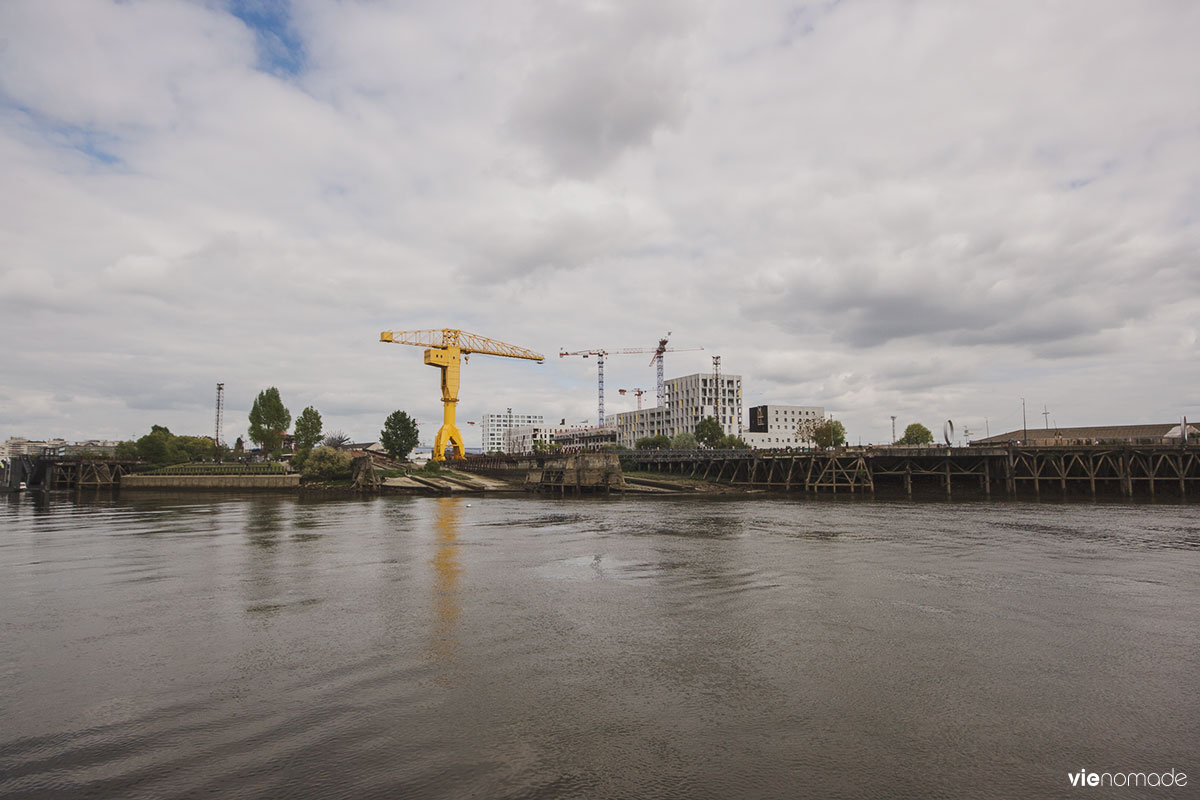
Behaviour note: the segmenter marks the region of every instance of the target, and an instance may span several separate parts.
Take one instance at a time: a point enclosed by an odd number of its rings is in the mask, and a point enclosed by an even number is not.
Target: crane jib
[[[456,347],[464,354],[482,354],[538,361],[545,361],[545,356],[532,350],[489,338],[454,329],[434,329],[430,330],[400,331],[382,331],[380,337],[380,341],[423,347],[444,348]]]

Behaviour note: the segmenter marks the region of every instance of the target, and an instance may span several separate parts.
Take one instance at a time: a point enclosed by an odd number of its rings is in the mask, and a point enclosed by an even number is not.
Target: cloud
[[[656,131],[678,127],[686,114],[688,85],[686,35],[692,23],[688,6],[676,3],[634,4],[553,5],[547,32],[541,33],[548,46],[534,64],[515,102],[511,124],[514,136],[535,145],[556,172],[575,177],[591,177],[628,151],[649,146]]]

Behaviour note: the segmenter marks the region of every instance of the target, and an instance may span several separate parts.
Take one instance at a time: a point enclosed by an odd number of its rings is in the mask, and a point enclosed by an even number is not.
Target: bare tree
[[[823,423],[823,420],[814,417],[812,418],[803,418],[798,422],[795,434],[798,441],[812,444],[815,440],[816,428]]]

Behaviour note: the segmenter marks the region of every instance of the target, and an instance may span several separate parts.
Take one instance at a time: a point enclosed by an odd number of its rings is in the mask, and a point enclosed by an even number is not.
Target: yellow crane
[[[432,459],[439,461],[445,460],[445,448],[453,447],[453,458],[465,459],[465,447],[462,435],[456,424],[455,413],[460,382],[460,361],[469,361],[469,355],[474,353],[544,362],[544,356],[531,350],[456,329],[433,329],[405,331],[382,331],[379,341],[425,347],[424,364],[440,368],[443,409],[443,423],[436,435]]]

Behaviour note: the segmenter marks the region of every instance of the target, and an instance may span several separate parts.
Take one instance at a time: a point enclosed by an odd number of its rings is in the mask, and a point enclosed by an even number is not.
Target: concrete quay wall
[[[132,489],[143,489],[187,491],[224,490],[269,490],[278,491],[299,490],[300,474],[271,474],[269,475],[124,475],[120,481],[120,486],[123,490]]]

